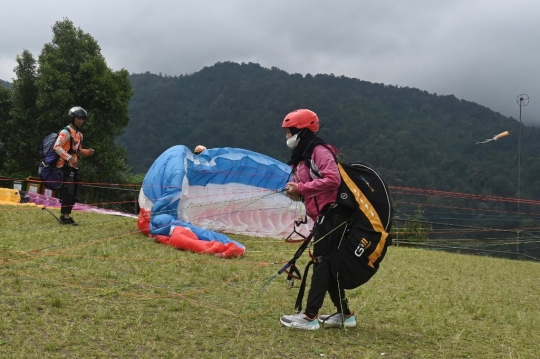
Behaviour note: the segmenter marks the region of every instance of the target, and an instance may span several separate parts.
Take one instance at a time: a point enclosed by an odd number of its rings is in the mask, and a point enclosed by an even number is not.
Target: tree
[[[37,71],[37,64],[31,53],[26,50],[21,54],[16,57],[17,64],[15,71],[17,78],[13,83],[12,102],[11,110],[7,119],[3,123],[2,130],[0,139],[3,144],[6,155],[6,159],[3,168],[9,174],[15,172],[25,173],[24,169],[29,166],[36,167],[34,159],[35,156],[33,152],[37,152],[36,138],[41,137],[35,125],[38,115],[38,113],[35,105],[38,93],[36,85]]]
[[[126,170],[125,150],[115,144],[116,137],[122,134],[129,121],[128,112],[128,103],[132,93],[128,72],[124,69],[115,72],[108,68],[99,46],[92,36],[75,27],[71,20],[65,19],[53,25],[53,40],[44,46],[38,60],[37,66],[30,53],[26,51],[18,59],[16,70],[17,78],[13,84],[14,100],[12,113],[14,126],[18,131],[21,142],[12,142],[7,150],[15,156],[8,166],[9,171],[24,174],[34,174],[37,168],[35,160],[41,139],[51,132],[56,132],[68,124],[67,113],[72,106],[80,106],[86,109],[89,116],[83,127],[84,139],[83,146],[95,148],[96,155],[84,160],[84,178],[88,181],[119,181]]]
[[[418,206],[413,215],[396,229],[396,235],[399,241],[404,240],[407,242],[422,242],[428,240],[429,236],[429,232],[433,229],[429,224],[425,223],[424,209]]]
[[[4,139],[8,138],[9,132],[7,132],[7,128],[6,124],[11,122],[10,111],[12,106],[11,91],[5,87],[0,86],[0,117],[1,121],[0,130],[0,174],[7,161],[7,157],[6,145]]]

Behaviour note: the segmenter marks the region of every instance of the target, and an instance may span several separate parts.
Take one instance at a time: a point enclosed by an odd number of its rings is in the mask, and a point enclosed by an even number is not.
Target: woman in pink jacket
[[[280,320],[283,325],[294,328],[309,330],[319,329],[321,323],[327,326],[339,326],[354,327],[356,323],[354,314],[350,311],[344,290],[339,287],[338,281],[334,274],[329,258],[331,253],[337,251],[337,246],[347,227],[347,222],[350,218],[352,213],[348,207],[339,206],[335,203],[341,178],[336,161],[337,150],[320,139],[316,135],[319,129],[319,119],[315,113],[306,109],[301,109],[289,113],[283,121],[282,126],[286,131],[287,144],[292,150],[290,159],[287,163],[292,167],[293,181],[288,183],[286,195],[293,200],[304,202],[307,213],[314,222],[313,256],[315,260],[312,278],[305,311],[299,314],[282,316]],[[327,291],[330,297],[338,312],[331,315],[318,315],[319,310],[322,306]]]

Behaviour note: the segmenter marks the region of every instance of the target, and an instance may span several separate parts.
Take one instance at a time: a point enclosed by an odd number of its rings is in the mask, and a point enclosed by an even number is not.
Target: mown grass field
[[[358,327],[346,330],[330,329],[308,332],[281,327],[279,315],[292,313],[297,291],[287,287],[284,275],[278,277],[265,288],[264,284],[293,254],[299,244],[286,244],[280,240],[232,236],[248,248],[245,257],[228,260],[180,251],[155,242],[137,231],[136,219],[89,213],[73,213],[79,227],[57,225],[48,213],[31,206],[0,206],[0,358],[423,358],[540,358],[540,263],[461,255],[391,246],[376,276],[366,286],[347,292],[351,305],[357,312]],[[327,301],[322,312],[333,312]]]

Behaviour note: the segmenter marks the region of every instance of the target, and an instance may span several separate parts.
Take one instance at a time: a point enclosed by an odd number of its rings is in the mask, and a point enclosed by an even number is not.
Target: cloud
[[[523,123],[540,123],[537,113],[540,106],[539,70],[534,62],[538,57],[540,24],[537,20],[540,4],[531,0],[452,0],[441,2],[428,0],[392,1],[351,0],[332,2],[320,0],[273,1],[261,2],[246,0],[213,1],[127,0],[94,1],[86,0],[15,1],[7,0],[6,13],[0,25],[0,32],[5,34],[0,52],[0,78],[8,80],[14,77],[15,56],[27,48],[37,58],[44,44],[52,39],[51,25],[67,17],[98,41],[109,66],[114,69],[124,68],[134,74],[147,71],[172,75],[192,73],[220,61],[255,62],[267,67],[277,67],[291,73],[332,73],[374,82],[418,88],[440,94],[453,94],[459,98],[479,103],[505,115],[517,118],[520,110],[514,99],[521,93],[527,93],[531,99],[529,106],[523,111]]]

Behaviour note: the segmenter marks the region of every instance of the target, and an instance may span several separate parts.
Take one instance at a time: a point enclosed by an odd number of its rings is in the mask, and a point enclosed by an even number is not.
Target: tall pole
[[[518,218],[517,241],[517,255],[520,251],[519,245],[520,237],[520,231],[519,226],[521,225],[520,216],[520,185],[521,179],[520,181],[521,175],[521,135],[522,121],[521,116],[523,107],[528,105],[529,101],[528,95],[524,94],[520,94],[517,98],[517,102],[520,108],[519,113],[519,128],[518,151],[518,174],[517,197],[517,208]]]

